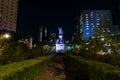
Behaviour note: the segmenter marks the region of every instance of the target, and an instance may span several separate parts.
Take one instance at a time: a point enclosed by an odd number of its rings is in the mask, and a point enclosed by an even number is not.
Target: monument
[[[59,27],[58,30],[59,30],[58,39],[56,41],[56,52],[59,52],[60,53],[65,51],[65,44],[63,43],[65,43],[63,38],[63,34],[62,27]]]

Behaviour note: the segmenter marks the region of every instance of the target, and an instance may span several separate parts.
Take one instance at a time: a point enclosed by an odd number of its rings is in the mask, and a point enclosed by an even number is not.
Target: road
[[[64,55],[57,55],[53,61],[38,75],[35,79],[36,80],[90,80],[88,79],[87,79],[85,75],[81,73],[80,72],[77,67],[73,62],[69,61],[69,59]]]

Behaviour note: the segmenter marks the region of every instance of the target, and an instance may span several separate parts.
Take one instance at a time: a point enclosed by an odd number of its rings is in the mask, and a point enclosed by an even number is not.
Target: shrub
[[[24,44],[16,42],[12,42],[8,44],[8,43],[5,44],[3,48],[4,49],[0,57],[0,64],[6,64],[14,62],[21,61],[23,60],[32,58],[32,54],[30,49]]]
[[[117,55],[113,54],[100,55],[96,54],[86,53],[88,54],[81,54],[82,57],[89,59],[98,61],[107,63],[112,65],[116,65],[120,66],[120,55],[118,53]]]
[[[53,55],[51,56],[45,56],[29,60],[26,60],[21,62],[17,62],[9,64],[2,66],[0,66],[0,80],[34,80],[34,76],[35,78],[37,74],[41,71],[42,71],[45,66],[50,62],[53,57]]]
[[[37,45],[35,49],[34,47],[32,50],[33,56],[35,58],[43,55],[44,49],[43,50],[43,45]]]
[[[90,80],[119,80],[120,78],[120,70],[118,66],[114,66],[104,63],[90,60],[82,58],[83,57],[79,57],[71,55],[69,56],[68,56],[71,60],[72,61],[76,62],[76,63],[79,67],[82,72],[86,74],[86,76],[88,76]]]

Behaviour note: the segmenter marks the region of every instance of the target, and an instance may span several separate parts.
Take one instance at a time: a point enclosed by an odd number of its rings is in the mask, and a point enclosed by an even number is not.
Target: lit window
[[[88,14],[84,14],[87,16],[88,16]]]
[[[96,19],[99,20],[101,19]]]
[[[85,26],[88,27],[90,26]]]
[[[85,17],[88,18],[88,16]]]
[[[93,23],[90,24],[93,25]]]
[[[90,15],[93,16],[93,14]]]
[[[85,28],[88,30],[89,30],[89,28]]]
[[[47,29],[45,27],[45,36],[47,36]]]
[[[88,20],[87,18],[86,20]]]
[[[90,33],[85,33],[88,35]]]
[[[99,25],[99,23],[95,24],[98,25]]]
[[[93,14],[93,12],[90,13]]]

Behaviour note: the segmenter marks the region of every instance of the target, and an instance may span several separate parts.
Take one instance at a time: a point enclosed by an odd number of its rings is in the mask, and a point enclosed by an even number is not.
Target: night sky
[[[119,0],[53,0],[55,1],[51,0],[19,0],[18,15],[17,32],[21,34],[29,35],[33,36],[34,40],[37,40],[38,38],[38,30],[40,26],[46,26],[50,28],[51,32],[57,32],[58,30],[58,26],[62,26],[63,28],[64,33],[64,37],[66,40],[70,40],[72,35],[72,32],[75,20],[80,14],[82,10],[86,10],[90,9],[101,10],[101,9],[103,10],[107,9],[112,10],[113,24],[119,24],[120,26],[120,4]]]

